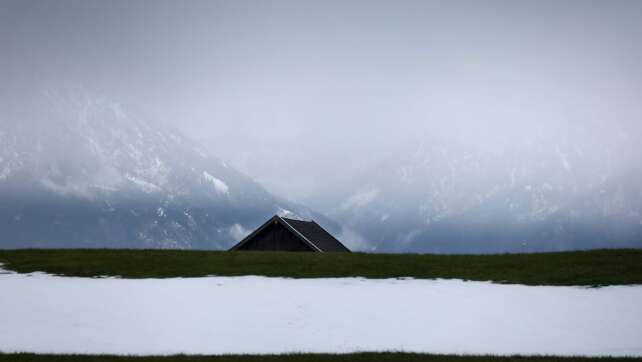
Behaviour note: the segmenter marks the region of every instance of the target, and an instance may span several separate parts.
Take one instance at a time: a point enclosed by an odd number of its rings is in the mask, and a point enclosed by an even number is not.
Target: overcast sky
[[[128,109],[155,120],[170,122],[207,145],[213,152],[279,194],[312,205],[332,189],[394,153],[401,146],[429,136],[451,137],[484,146],[520,142],[535,135],[572,137],[579,126],[598,139],[608,132],[639,132],[642,115],[642,1],[230,1],[60,1],[0,0],[0,96],[8,97],[27,86],[55,87],[76,84],[121,103]]]

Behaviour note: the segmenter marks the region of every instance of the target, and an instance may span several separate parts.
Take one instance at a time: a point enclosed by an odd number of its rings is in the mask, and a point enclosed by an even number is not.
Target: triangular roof
[[[237,250],[271,224],[275,222],[279,223],[291,232],[304,243],[309,246],[312,250],[320,252],[351,251],[314,221],[305,221],[286,218],[275,215],[229,250]]]

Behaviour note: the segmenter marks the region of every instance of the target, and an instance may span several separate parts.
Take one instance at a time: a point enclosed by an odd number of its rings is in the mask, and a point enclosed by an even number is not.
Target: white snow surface
[[[9,352],[157,355],[182,353],[199,354],[314,352],[403,351],[455,354],[537,355],[642,356],[642,286],[618,286],[599,288],[564,287],[539,287],[445,280],[335,278],[331,279],[288,279],[251,276],[160,279],[76,278],[36,274],[0,273],[0,351]]]

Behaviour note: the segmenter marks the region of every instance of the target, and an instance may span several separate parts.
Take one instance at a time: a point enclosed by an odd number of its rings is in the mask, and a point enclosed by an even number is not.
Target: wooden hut
[[[315,222],[291,219],[282,217],[275,215],[253,232],[229,250],[232,251],[301,251],[324,252],[349,252],[350,250],[328,232]]]

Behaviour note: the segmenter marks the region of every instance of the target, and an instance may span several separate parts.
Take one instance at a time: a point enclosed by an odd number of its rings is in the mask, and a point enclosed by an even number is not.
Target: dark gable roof
[[[281,217],[281,219],[303,236],[308,241],[322,251],[330,252],[337,251],[348,251],[350,250],[314,221],[305,221],[285,218]]]
[[[275,215],[261,226],[229,250],[235,250],[240,249],[244,244],[248,242],[269,225],[274,222],[278,222],[283,225],[313,250],[323,252],[345,252],[350,250],[314,221],[305,221],[285,218]]]

